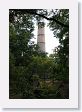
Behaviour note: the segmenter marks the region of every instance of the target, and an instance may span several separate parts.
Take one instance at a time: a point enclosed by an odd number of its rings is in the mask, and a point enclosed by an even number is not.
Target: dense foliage
[[[9,11],[9,97],[13,99],[34,99],[38,98],[43,99],[62,99],[69,98],[69,10],[67,9],[48,10],[44,9],[12,9],[10,10]],[[40,51],[39,50],[39,46],[32,41],[31,39],[35,38],[34,37],[33,33],[34,29],[34,23],[35,21],[39,22],[42,21],[43,18],[48,20],[49,21],[48,24],[49,27],[53,32],[54,37],[52,38],[57,38],[59,41],[60,45],[55,49],[54,50],[52,55],[51,53],[48,57],[47,54],[48,53],[44,53]]]

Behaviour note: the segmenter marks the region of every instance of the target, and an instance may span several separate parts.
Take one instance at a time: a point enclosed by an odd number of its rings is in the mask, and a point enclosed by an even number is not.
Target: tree
[[[68,83],[69,77],[69,29],[65,27],[59,26],[61,25],[56,24],[56,22],[52,21],[53,22],[50,21],[49,25],[53,32],[55,37],[59,39],[60,45],[55,49],[56,53],[55,51],[56,57],[56,62],[58,65],[57,69],[60,69],[56,71],[59,71],[57,77],[57,79],[60,79],[61,81],[61,79],[65,81],[67,80]],[[55,18],[59,18],[57,19],[63,23],[68,24],[69,24],[69,11],[67,8],[66,10],[62,9],[63,10],[59,10],[57,14],[53,16],[55,16]]]
[[[13,98],[13,97],[18,98],[58,98],[58,96],[56,96],[56,89],[57,87],[54,86],[54,80],[62,81],[64,84],[66,81],[67,85],[69,81],[69,10],[67,9],[48,10],[46,9],[33,9],[35,10],[29,9],[11,9],[9,12],[9,54],[10,52],[9,59],[9,74],[10,82],[9,80],[10,86],[10,97]],[[47,54],[40,51],[39,52],[38,45],[31,41],[32,38],[34,38],[33,32],[34,30],[34,22],[36,21],[40,23],[41,22],[43,18],[48,20],[49,21],[48,25],[51,30],[53,31],[54,37],[56,37],[59,41],[60,45],[55,49],[54,50],[53,54],[51,54],[48,58]],[[47,79],[49,79],[49,82],[50,88],[47,87]],[[36,88],[38,89],[34,90],[34,85],[38,87]],[[44,87],[42,85],[43,81],[45,82]],[[62,98],[64,97],[60,95],[61,99]],[[37,82],[37,84],[35,85],[35,82]],[[53,87],[52,84],[52,80],[53,82]],[[38,83],[40,85],[38,86],[37,86]],[[60,85],[58,88],[61,88]]]

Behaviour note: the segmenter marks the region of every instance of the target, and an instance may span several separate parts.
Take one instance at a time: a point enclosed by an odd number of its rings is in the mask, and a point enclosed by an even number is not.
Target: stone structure
[[[45,35],[44,22],[39,22],[38,25],[38,30],[37,43],[39,47],[39,49],[41,52],[45,52]]]

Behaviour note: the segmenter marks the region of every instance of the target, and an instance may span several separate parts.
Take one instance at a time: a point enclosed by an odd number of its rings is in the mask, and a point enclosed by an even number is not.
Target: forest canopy
[[[14,99],[68,99],[69,97],[69,10],[67,9],[41,9],[10,9],[9,12],[9,98]],[[51,53],[48,57],[46,51],[45,53],[40,51],[39,50],[39,46],[30,40],[34,38],[33,30],[34,32],[34,25],[35,21],[40,22],[44,19],[48,20],[48,26],[53,32],[53,38],[57,38],[59,42],[60,45],[55,48],[52,55]]]

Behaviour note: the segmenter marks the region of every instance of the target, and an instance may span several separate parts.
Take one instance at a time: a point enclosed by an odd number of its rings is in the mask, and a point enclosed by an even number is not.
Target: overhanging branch
[[[35,10],[31,9],[26,10],[28,9],[12,9],[10,10],[15,11],[14,15],[19,14],[24,14],[28,13],[29,14],[38,15],[38,16],[51,21],[55,21],[55,22],[63,27],[69,28],[69,25],[67,25],[61,22],[54,18],[49,18],[42,14],[37,13],[37,11],[36,10],[38,9],[33,9]]]

